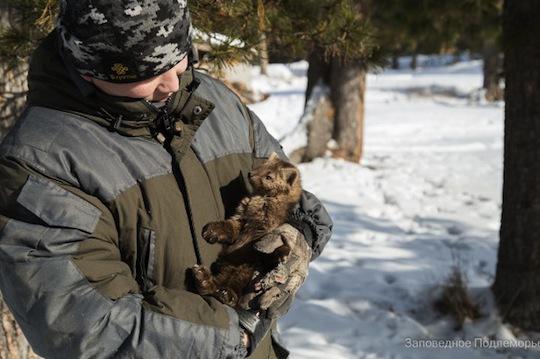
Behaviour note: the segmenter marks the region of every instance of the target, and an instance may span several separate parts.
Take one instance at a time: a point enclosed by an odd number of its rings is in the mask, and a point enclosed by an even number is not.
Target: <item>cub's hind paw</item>
[[[202,295],[206,295],[214,293],[217,290],[214,280],[213,276],[211,272],[207,267],[197,265],[192,268],[193,275],[198,292]]]
[[[214,296],[222,303],[232,307],[236,306],[238,302],[238,297],[236,293],[230,289],[228,288],[221,288],[216,292]]]

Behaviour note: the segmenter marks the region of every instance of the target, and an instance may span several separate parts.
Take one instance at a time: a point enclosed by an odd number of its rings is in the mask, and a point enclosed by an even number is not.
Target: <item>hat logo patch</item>
[[[129,68],[120,63],[115,63],[111,68],[111,70],[115,72],[118,76],[124,75],[127,73],[128,69]]]

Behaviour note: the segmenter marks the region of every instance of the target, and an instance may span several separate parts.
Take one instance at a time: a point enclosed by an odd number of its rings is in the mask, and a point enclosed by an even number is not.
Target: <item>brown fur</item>
[[[222,302],[231,306],[236,306],[241,297],[250,287],[253,281],[271,270],[290,253],[290,248],[284,244],[268,254],[255,249],[254,245],[263,237],[285,223],[294,205],[299,202],[302,190],[299,171],[295,166],[280,160],[274,152],[269,159],[256,169],[249,173],[249,180],[254,190],[253,195],[242,200],[232,217],[224,221],[208,223],[203,229],[203,238],[210,243],[220,243],[225,245],[223,250],[217,261],[211,265],[212,269],[202,266],[194,266],[193,272],[196,288],[201,295],[212,295]]]

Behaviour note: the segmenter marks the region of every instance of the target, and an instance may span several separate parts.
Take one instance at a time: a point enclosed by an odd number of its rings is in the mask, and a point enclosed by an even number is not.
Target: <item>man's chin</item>
[[[172,93],[164,97],[156,99],[153,99],[149,100],[151,103],[156,104],[164,104],[172,95]]]
[[[149,102],[155,105],[163,104],[166,103],[166,102],[168,98],[164,98],[166,99],[156,100],[149,100]]]

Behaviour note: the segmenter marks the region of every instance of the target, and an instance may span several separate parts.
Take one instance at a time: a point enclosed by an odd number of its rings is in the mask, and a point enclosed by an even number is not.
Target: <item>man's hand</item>
[[[236,313],[237,312],[241,329],[241,342],[246,352],[246,356],[251,355],[253,351],[257,348],[257,346],[263,339],[271,329],[272,321],[271,319],[263,318],[260,317],[259,312],[252,310],[245,310],[236,308]]]
[[[280,256],[281,260],[275,268],[261,278],[255,285],[254,291],[246,294],[240,300],[240,305],[246,309],[259,309],[266,312],[266,318],[275,318],[280,317],[288,311],[295,294],[304,281],[308,273],[308,267],[311,256],[311,250],[300,232],[295,228],[288,224],[284,224],[258,241],[254,247],[257,250],[264,253],[273,253]]]
[[[254,248],[262,253],[273,254],[280,258],[279,264],[256,282],[253,290],[240,298],[239,305],[242,309],[236,309],[241,326],[247,335],[242,337],[243,343],[249,354],[254,351],[258,344],[271,328],[272,319],[280,317],[288,311],[295,294],[307,276],[309,263],[312,253],[303,236],[298,230],[288,224],[284,224],[264,237],[255,244]]]
[[[246,332],[242,332],[242,344],[248,351],[249,353],[250,347],[250,341],[251,343],[249,336]]]

